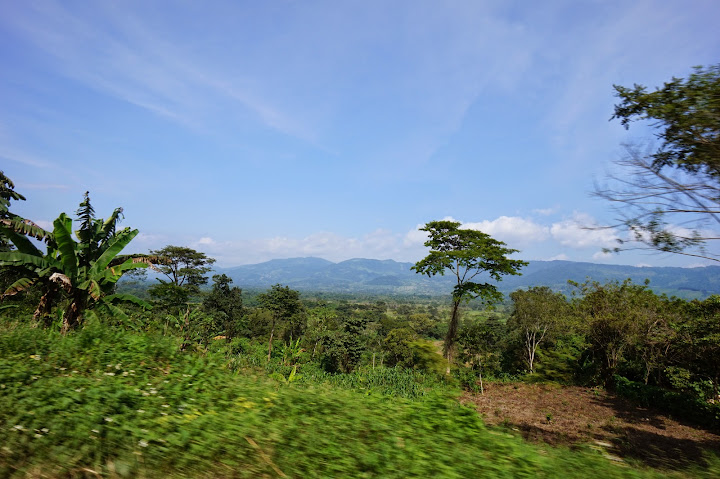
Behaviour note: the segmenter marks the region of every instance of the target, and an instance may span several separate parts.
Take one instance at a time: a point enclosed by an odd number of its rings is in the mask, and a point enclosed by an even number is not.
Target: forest
[[[301,293],[279,283],[264,291],[244,291],[223,274],[212,274],[213,258],[186,246],[170,245],[143,253],[123,254],[139,231],[121,226],[122,208],[98,217],[86,192],[73,216],[61,212],[48,230],[12,212],[14,203],[28,199],[0,172],[0,461],[1,477],[477,477],[557,477],[573,470],[576,477],[714,477],[719,466],[720,400],[720,296],[687,300],[655,294],[646,283],[585,281],[570,284],[570,295],[541,285],[503,295],[496,288],[503,277],[521,274],[526,262],[515,258],[516,250],[486,234],[447,220],[426,223],[428,255],[412,266],[417,275],[454,277],[455,287],[447,297],[398,298]],[[717,184],[719,68],[698,69],[685,81],[675,79],[657,92],[616,87],[621,102],[615,113],[624,123],[638,116],[669,126],[657,157],[635,158],[637,167],[649,164],[648,175],[673,167],[698,176],[710,188]],[[588,423],[583,441],[568,437],[551,445],[535,440],[494,403],[488,411],[476,408],[496,391],[536,391],[535,386],[560,396],[567,390],[582,391],[589,405],[597,397],[610,398],[655,419],[664,417],[708,433],[702,441],[656,439],[639,444],[611,420],[604,424]],[[642,211],[628,214],[623,223],[636,242],[670,253],[687,254],[712,238],[677,235],[665,218],[679,212],[640,204]],[[714,115],[688,127],[688,116],[666,107],[669,102],[679,108],[686,100]],[[698,189],[705,215],[712,217],[718,199]],[[596,429],[613,432],[616,443],[597,448]],[[546,410],[537,419],[548,426],[561,423],[561,412]],[[150,269],[156,278],[146,290],[137,286]],[[697,127],[716,127],[698,140]],[[474,282],[479,274],[489,275],[492,281]],[[503,423],[492,425],[493,410]],[[612,198],[612,189],[597,192]],[[622,196],[629,205],[637,198]],[[678,134],[684,128],[695,136]]]

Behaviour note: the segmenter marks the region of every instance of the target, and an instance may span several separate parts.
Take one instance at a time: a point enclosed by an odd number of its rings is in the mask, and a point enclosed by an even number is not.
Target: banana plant
[[[126,316],[115,304],[122,302],[131,302],[149,309],[149,304],[130,294],[113,294],[115,284],[127,270],[148,267],[148,259],[141,255],[119,255],[138,233],[137,229],[125,228],[117,232],[116,227],[123,211],[118,207],[107,220],[95,219],[87,192],[78,212],[82,224],[73,239],[72,219],[63,213],[54,221],[52,233],[20,218],[0,222],[0,232],[13,243],[17,250],[0,254],[0,266],[10,266],[22,269],[26,275],[14,283],[4,292],[3,296],[15,294],[35,284],[42,285],[43,295],[34,316],[37,320],[49,315],[53,306],[63,292],[68,296],[69,303],[63,316],[63,332],[76,327],[81,321],[85,310],[93,316],[95,310],[103,311],[113,316]],[[46,252],[41,251],[28,237],[43,240],[46,244]]]

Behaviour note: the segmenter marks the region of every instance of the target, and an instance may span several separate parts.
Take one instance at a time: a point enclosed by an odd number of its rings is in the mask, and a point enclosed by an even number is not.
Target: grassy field
[[[2,326],[0,338],[0,477],[303,477],[461,478],[474,477],[715,477],[720,461],[709,456],[703,466],[692,466],[679,471],[667,471],[615,463],[589,447],[571,449],[530,443],[501,429],[487,429],[475,409],[461,405],[454,396],[458,391],[432,383],[412,399],[389,394],[387,386],[373,387],[379,380],[356,384],[333,384],[327,380],[292,382],[273,379],[250,368],[228,368],[235,360],[222,351],[181,353],[176,338],[126,331],[93,324],[68,336],[20,325]]]

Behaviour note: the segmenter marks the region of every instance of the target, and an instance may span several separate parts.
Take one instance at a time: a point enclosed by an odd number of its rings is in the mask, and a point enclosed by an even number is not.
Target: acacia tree
[[[720,238],[720,113],[720,64],[705,68],[699,67],[686,79],[675,78],[652,92],[637,84],[630,88],[615,85],[616,96],[622,101],[615,106],[613,119],[619,119],[624,127],[628,129],[631,122],[646,120],[654,127],[660,146],[654,151],[626,145],[627,155],[616,163],[622,173],[609,176],[607,184],[595,186],[594,194],[614,204],[620,216],[620,225],[629,232],[628,238],[619,240],[619,246],[614,251],[638,247],[720,261],[720,253],[708,250],[708,242]]]
[[[208,282],[207,273],[211,271],[211,265],[215,262],[215,258],[209,258],[203,253],[187,247],[169,245],[161,249],[149,251],[156,270],[165,275],[167,279],[158,279],[159,283],[149,287],[149,294],[158,301],[161,305],[170,309],[176,309],[187,302],[190,295],[198,293],[200,286]]]
[[[459,309],[462,302],[477,298],[489,305],[503,300],[503,296],[492,283],[476,281],[481,274],[499,282],[504,275],[520,275],[519,271],[527,262],[509,259],[508,256],[519,251],[507,248],[504,242],[496,240],[481,231],[461,228],[461,223],[450,221],[432,221],[419,230],[427,232],[429,239],[423,244],[431,249],[429,255],[410,268],[418,273],[433,276],[437,274],[443,275],[449,270],[457,280],[452,293],[452,312],[446,337],[444,343],[443,352],[450,365],[455,355],[455,347],[459,322]]]
[[[187,247],[169,245],[159,250],[151,250],[150,254],[158,258],[157,269],[168,278],[169,282],[179,287],[186,287],[190,289],[196,288],[209,282],[206,274],[212,270],[211,265],[216,262],[214,258],[209,258],[203,253]]]

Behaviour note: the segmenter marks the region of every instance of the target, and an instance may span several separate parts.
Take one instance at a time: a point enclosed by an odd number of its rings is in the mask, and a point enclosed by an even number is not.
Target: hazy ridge
[[[410,268],[414,263],[357,258],[336,263],[319,258],[308,257],[303,258],[277,259],[261,263],[228,268],[216,268],[217,272],[225,273],[233,279],[235,285],[245,288],[265,288],[278,283],[303,291],[311,291],[345,293],[396,294],[413,294],[436,295],[450,293],[455,279],[451,276],[429,278],[415,273]],[[557,260],[553,261],[533,261],[524,269],[522,276],[507,276],[498,285],[500,290],[507,293],[520,288],[545,285],[557,290],[568,291],[572,290],[567,280],[582,282],[589,279],[603,283],[608,281],[629,279],[640,284],[649,279],[649,285],[654,291],[684,298],[704,298],[713,294],[720,294],[720,265],[695,268],[663,267],[640,267],[621,265],[611,265]]]

